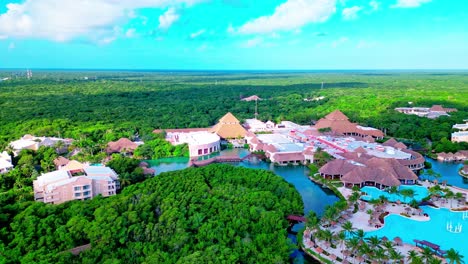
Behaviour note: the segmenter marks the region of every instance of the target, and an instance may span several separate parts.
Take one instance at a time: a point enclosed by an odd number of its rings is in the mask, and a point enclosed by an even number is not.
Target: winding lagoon
[[[273,164],[260,161],[244,161],[239,163],[232,163],[236,166],[241,166],[254,169],[262,169],[269,170],[282,177],[288,182],[294,185],[297,190],[301,195],[304,203],[304,215],[307,215],[312,210],[320,216],[322,215],[327,205],[330,205],[339,200],[334,193],[311,181],[308,177],[309,169],[304,166],[274,166]],[[459,175],[458,171],[462,164],[458,163],[444,163],[429,159],[426,160],[432,164],[432,169],[436,172],[441,174],[439,182],[446,180],[448,184],[468,189],[468,180]],[[164,158],[166,159],[153,160],[147,161],[152,168],[156,170],[156,175],[165,172],[184,169],[188,167],[189,163],[189,158]],[[297,251],[292,254],[295,263],[317,263],[312,260],[305,260],[303,254]],[[241,149],[236,149],[223,151],[221,155],[231,155],[236,154],[242,157],[248,155],[248,151]],[[387,232],[391,225],[391,217],[388,218],[390,224],[375,234],[380,235],[391,235]],[[406,242],[410,242],[412,238],[417,237],[416,235],[407,237],[403,235]],[[297,226],[293,229],[297,231],[303,225],[295,225]],[[424,179],[427,178],[423,173],[419,178]],[[399,216],[391,216],[394,218],[399,218]],[[290,238],[295,242],[295,237]],[[407,224],[417,224],[409,222]],[[443,224],[438,224],[443,228]]]

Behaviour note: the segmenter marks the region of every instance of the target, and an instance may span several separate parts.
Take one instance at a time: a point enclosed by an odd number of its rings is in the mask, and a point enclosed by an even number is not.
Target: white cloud
[[[375,47],[377,44],[376,42],[372,41],[370,41],[360,40],[356,46],[356,48],[361,49],[366,49]]]
[[[228,25],[227,31],[226,29],[226,32],[230,34],[234,34],[235,32],[235,30],[231,23]]]
[[[14,42],[10,42],[9,47],[8,45],[8,50],[12,50],[16,48],[16,46]]]
[[[279,33],[274,32],[269,36],[273,39],[278,39],[282,37],[278,34]]]
[[[369,5],[372,9],[372,11],[377,11],[380,7],[380,2],[373,0],[369,2]]]
[[[116,40],[116,37],[114,36],[108,36],[110,37],[105,37],[99,40],[98,39],[98,43],[102,45],[106,45],[111,43]]]
[[[350,40],[346,37],[343,37],[339,38],[339,39],[332,42],[331,46],[334,48],[335,48],[349,41]]]
[[[201,29],[195,32],[190,34],[190,38],[193,39],[194,39],[200,36],[206,32],[206,30],[205,29]]]
[[[160,8],[188,6],[204,0],[127,0],[123,1],[113,0],[98,0],[88,1],[66,0],[26,0],[22,3],[18,4],[11,3],[6,5],[8,10],[0,16],[0,36],[4,36],[16,38],[35,38],[48,39],[56,41],[65,41],[84,36],[94,39],[100,40],[111,37],[114,32],[113,28],[118,25],[122,25],[135,16],[135,10],[142,8]]]
[[[242,34],[253,34],[257,33],[264,34],[279,31],[285,31],[294,30],[310,23],[317,23],[326,21],[336,10],[336,0],[287,0],[286,2],[276,7],[275,11],[272,15],[259,17],[249,21],[236,30]]]
[[[245,42],[242,46],[246,48],[250,48],[255,47],[261,44],[262,42],[263,44],[263,38],[261,37],[257,37],[250,39]]]
[[[431,2],[431,0],[397,0],[397,3],[391,7],[398,8],[413,8],[418,7],[425,3]]]
[[[207,50],[209,47],[205,42],[204,44],[200,45],[197,49],[198,52],[202,52]]]
[[[180,17],[179,13],[178,15],[175,8],[171,7],[164,13],[159,17],[159,29],[165,30],[169,29],[170,26],[180,18]]]
[[[362,11],[362,7],[358,6],[354,6],[352,7],[343,9],[342,13],[343,19],[348,20],[352,20],[358,18],[358,13],[361,9]]]
[[[135,30],[135,28],[131,28],[127,30],[125,34],[126,37],[129,38],[135,37],[136,28]]]
[[[141,24],[144,26],[146,26],[149,19],[147,19],[149,18],[145,16],[141,16],[140,18],[141,20]]]

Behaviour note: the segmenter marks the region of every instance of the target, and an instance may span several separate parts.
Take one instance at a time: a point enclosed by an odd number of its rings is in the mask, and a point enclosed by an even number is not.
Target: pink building
[[[120,189],[120,184],[118,180],[118,176],[111,168],[102,166],[91,166],[84,169],[84,175],[73,177],[69,171],[61,170],[48,173],[42,175],[33,182],[34,190],[34,196],[36,201],[40,201],[45,203],[58,204],[72,200],[85,200],[90,199],[100,194],[105,197],[115,195],[117,190]]]

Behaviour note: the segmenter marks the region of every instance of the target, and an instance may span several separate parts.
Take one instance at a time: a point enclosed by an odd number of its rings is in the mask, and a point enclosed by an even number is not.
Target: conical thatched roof
[[[325,119],[332,120],[349,120],[347,116],[343,114],[340,110],[336,110],[332,112],[325,116]]]
[[[230,112],[229,112],[223,116],[219,121],[219,123],[224,123],[228,124],[233,123],[239,123],[239,120]]]
[[[229,112],[221,118],[218,124],[217,124],[209,131],[215,133],[222,138],[227,139],[232,138],[245,137],[245,136],[247,132],[244,127],[241,126],[239,120],[231,113]]]

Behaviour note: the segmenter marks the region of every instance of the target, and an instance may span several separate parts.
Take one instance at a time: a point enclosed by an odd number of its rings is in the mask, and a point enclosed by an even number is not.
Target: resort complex
[[[10,155],[5,151],[4,151],[0,153],[0,174],[3,173],[5,173],[13,169],[12,159]]]
[[[465,124],[457,124],[453,125],[453,129],[456,129],[461,131],[453,132],[451,135],[451,141],[454,142],[467,142],[468,144],[468,120],[464,120],[465,122]]]
[[[118,175],[111,168],[102,166],[87,166],[80,168],[75,167],[71,168],[61,167],[59,170],[43,174],[33,181],[34,199],[45,203],[58,204],[72,200],[87,200],[99,195],[106,197],[115,195],[120,188],[120,184],[118,180]],[[72,176],[75,174],[79,174],[76,176]]]
[[[442,152],[437,154],[437,160],[445,162],[461,161],[468,160],[468,150],[463,150],[453,153],[449,152],[449,153]]]
[[[122,138],[118,140],[114,142],[114,141],[109,142],[107,146],[106,152],[109,154],[116,153],[121,153],[132,154],[139,145],[143,144],[143,142],[139,142],[137,143],[130,140],[126,138]]]
[[[28,149],[36,151],[42,146],[53,147],[57,148],[58,152],[66,151],[67,147],[71,145],[74,139],[65,139],[53,137],[38,137],[26,134],[21,139],[11,142],[9,145],[12,149],[15,156],[23,149]]]
[[[304,233],[302,247],[309,254],[323,263],[359,263],[366,261],[373,264],[378,257],[370,251],[360,251],[348,244],[356,235],[356,230],[360,230],[362,243],[375,240],[390,248],[389,253],[403,259],[422,250],[429,250],[428,254],[443,259],[450,247],[460,248],[425,235],[417,236],[412,231],[405,235],[403,231],[395,226],[394,216],[404,216],[407,222],[425,226],[439,224],[441,215],[451,218],[443,223],[443,229],[453,239],[465,233],[462,223],[468,216],[462,213],[451,212],[446,209],[435,210],[427,209],[425,204],[441,208],[455,208],[462,209],[466,207],[467,190],[444,186],[434,191],[434,184],[418,179],[425,165],[425,159],[421,154],[410,149],[403,143],[391,138],[379,144],[385,135],[381,130],[352,123],[341,111],[336,110],[317,121],[315,125],[301,125],[288,121],[283,121],[277,124],[270,121],[264,122],[257,119],[246,119],[243,125],[231,113],[227,114],[212,128],[166,130],[166,139],[173,144],[189,143],[191,157],[198,157],[210,154],[214,154],[228,144],[241,148],[247,143],[250,152],[263,154],[267,161],[276,166],[315,164],[317,152],[326,152],[332,159],[324,164],[311,179],[339,192],[347,201],[348,207],[331,215],[326,212],[317,226],[308,226]],[[215,157],[196,164],[208,165],[210,160],[223,162],[229,160]],[[349,239],[341,242],[334,237],[345,231]],[[301,217],[289,216],[289,221],[303,221]],[[324,231],[334,235],[330,238],[324,238]],[[346,250],[336,245],[340,243],[347,244]],[[381,236],[373,238],[373,232],[381,232]],[[400,230],[397,234],[390,230]],[[462,150],[459,155],[465,155]],[[420,231],[420,227],[413,228]]]
[[[321,119],[315,124],[315,128],[318,130],[326,131],[330,129],[333,135],[346,136],[354,136],[363,138],[367,137],[371,137],[377,139],[382,139],[384,136],[383,132],[375,128],[359,126],[358,124],[350,122],[347,116],[345,116],[340,110],[336,110]]]
[[[254,168],[286,170],[297,169],[297,174],[306,179],[307,183],[335,193],[333,203],[313,197],[310,186],[301,192],[306,208],[311,201],[325,208],[320,218],[306,210],[304,215],[289,215],[285,217],[291,226],[299,222],[305,222],[305,230],[299,243],[300,248],[308,255],[323,263],[401,263],[414,255],[425,255],[445,261],[452,252],[468,254],[468,246],[453,243],[466,235],[467,201],[468,190],[448,185],[446,181],[435,181],[423,180],[426,158],[395,138],[386,138],[383,131],[351,122],[343,112],[335,110],[317,121],[314,125],[303,125],[284,120],[276,124],[270,120],[265,122],[256,118],[245,119],[244,124],[230,112],[221,117],[213,127],[154,130],[153,133],[163,133],[165,141],[159,136],[154,138],[173,149],[182,144],[187,144],[190,159],[181,166],[172,167],[178,169],[194,166],[198,167],[218,162]],[[33,181],[34,201],[50,204],[58,204],[75,200],[87,200],[99,195],[104,197],[113,196],[128,182],[127,175],[121,174],[122,178],[109,165],[115,158],[121,167],[130,166],[130,159],[143,179],[171,169],[155,166],[153,160],[135,160],[133,155],[138,153],[145,144],[136,138],[136,142],[124,137],[101,146],[102,158],[98,164],[78,161],[74,156],[84,151],[73,145],[65,156],[54,156],[53,164],[56,170],[44,172]],[[61,153],[60,149],[71,145],[73,140],[25,135],[19,140],[9,143],[16,156],[24,149],[38,151],[43,146],[52,148],[55,153]],[[437,159],[441,161],[462,161],[468,158],[466,149],[453,153],[439,153]],[[13,169],[14,160],[6,151],[0,154],[0,173],[5,173]],[[466,178],[467,170],[466,165],[457,172]],[[309,173],[302,165],[309,167],[315,173]],[[425,230],[431,230],[438,235],[426,234]],[[464,125],[457,125],[460,130]]]
[[[243,143],[237,139],[243,139],[247,133],[246,129],[241,125],[239,120],[231,113],[228,113],[222,117],[217,124],[210,128],[198,128],[174,129],[154,130],[153,133],[159,133],[166,132],[166,138],[171,144],[176,145],[184,143],[188,143],[190,157],[195,157],[209,155],[219,152],[221,150],[220,141],[224,142],[231,141],[239,147],[244,147]]]
[[[444,116],[451,116],[447,113],[458,111],[454,108],[444,108],[443,106],[439,105],[434,105],[430,108],[426,107],[405,107],[395,108],[395,110],[401,113],[408,114],[416,115],[422,117],[426,117],[432,119],[439,118],[437,117]]]

